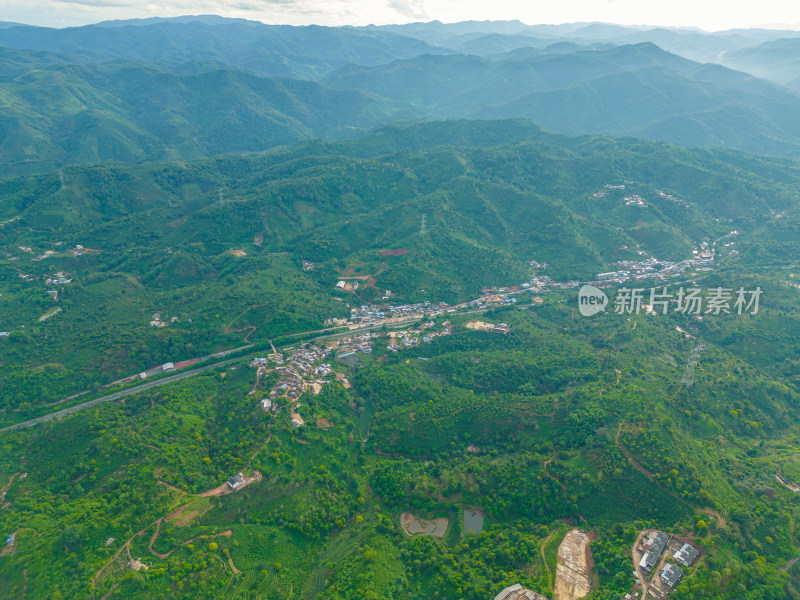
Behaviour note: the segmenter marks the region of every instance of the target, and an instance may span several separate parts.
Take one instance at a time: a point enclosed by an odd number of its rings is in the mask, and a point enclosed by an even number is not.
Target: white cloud
[[[137,3],[133,0],[126,1],[110,0],[58,0],[58,4],[70,4],[79,5],[87,7],[118,8],[132,8],[137,6]]]
[[[274,23],[335,25],[401,22],[436,19],[448,22],[473,19],[519,19],[527,23],[556,23],[580,21],[602,21],[626,24],[691,25],[709,29],[759,25],[765,23],[800,23],[800,3],[791,3],[784,0],[729,0],[723,4],[720,0],[593,0],[494,0],[490,2],[483,0],[154,0],[142,2],[134,0],[0,0],[0,19],[55,26],[84,24],[107,19],[119,19],[188,14],[216,14],[232,17],[240,17]]]
[[[390,8],[406,18],[413,20],[431,20],[425,9],[425,5],[424,0],[389,0],[387,3]]]

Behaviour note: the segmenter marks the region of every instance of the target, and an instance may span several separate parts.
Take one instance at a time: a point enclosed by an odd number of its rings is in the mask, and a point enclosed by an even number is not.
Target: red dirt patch
[[[174,363],[174,368],[177,370],[193,365],[201,361],[198,357],[193,359],[191,359]]]
[[[593,555],[589,544],[585,546],[587,569],[592,575],[592,590],[598,589],[599,583],[599,577],[596,571],[593,559]],[[588,536],[590,543],[598,538],[597,534],[589,532]]]
[[[402,248],[398,248],[396,249],[391,249],[382,251],[381,254],[383,256],[400,256],[409,254],[410,250]]]

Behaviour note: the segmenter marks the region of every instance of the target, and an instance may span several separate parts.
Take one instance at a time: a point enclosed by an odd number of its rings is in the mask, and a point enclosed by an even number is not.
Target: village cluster
[[[277,413],[282,406],[277,402],[282,398],[291,405],[291,424],[297,429],[306,423],[296,411],[301,405],[297,400],[303,393],[311,389],[316,395],[333,372],[332,364],[322,362],[333,352],[333,348],[311,344],[303,344],[297,347],[285,348],[285,354],[274,351],[266,357],[259,357],[252,360],[249,366],[258,368],[257,381],[267,370],[270,362],[276,363],[274,370],[279,374],[279,378],[266,397],[261,399],[262,410]]]
[[[683,199],[674,196],[670,194],[668,194],[664,192],[659,192],[659,197],[661,198],[670,200],[678,204],[680,204],[684,203]]]
[[[154,327],[161,328],[165,327],[170,324],[178,321],[180,319],[176,316],[171,317],[162,317],[162,313],[159,311],[153,315],[149,325]]]
[[[334,326],[357,325],[361,327],[395,323],[413,319],[432,318],[448,313],[454,313],[457,309],[443,302],[436,304],[427,301],[419,303],[398,305],[376,305],[372,304],[351,308],[349,319],[330,318],[326,320],[325,326]]]
[[[77,257],[89,253],[97,254],[100,251],[87,249],[82,245],[78,244],[73,248],[68,250],[69,253]],[[51,250],[47,250],[34,257],[30,258],[31,261],[38,262],[49,258],[57,254],[57,251]],[[22,252],[28,254],[33,254],[36,252],[32,247],[24,245],[18,245],[17,249]],[[19,257],[8,252],[4,254],[9,261],[19,261]],[[63,246],[63,242],[55,242],[54,244],[60,251]]]
[[[714,249],[707,239],[700,243],[698,248],[694,249],[692,258],[677,262],[663,261],[651,256],[640,260],[629,260],[617,261],[618,270],[597,274],[594,280],[584,281],[572,280],[565,282],[557,282],[545,275],[540,275],[534,278],[534,282],[538,287],[548,286],[555,289],[570,289],[586,284],[600,288],[623,283],[633,280],[638,281],[646,280],[659,281],[665,281],[683,275],[691,268],[696,268],[700,270],[710,270],[714,263]],[[733,231],[728,235],[733,236],[737,235],[739,231]],[[639,254],[646,257],[646,252],[639,250]]]
[[[602,198],[606,196],[609,191],[626,191],[626,186],[635,183],[630,181],[626,181],[622,184],[606,184],[603,190],[592,194],[592,198]],[[638,194],[633,194],[622,198],[626,206],[635,206],[641,208],[647,208],[648,206],[645,200]],[[669,200],[677,204],[681,204],[688,207],[689,205],[685,203],[682,199],[662,191],[657,194],[660,198]]]
[[[44,282],[46,286],[61,286],[73,283],[72,275],[63,271],[59,271],[54,273],[43,276]],[[53,250],[47,250],[36,256],[29,258],[33,262],[38,262],[55,256],[57,252]],[[86,252],[97,253],[97,251],[91,250],[87,250],[81,245],[77,245],[70,252],[75,256],[79,256]],[[25,281],[34,281],[40,278],[17,269],[18,276]],[[59,299],[59,290],[54,288],[46,289],[46,294],[50,296],[57,302]],[[19,245],[16,247],[19,251],[29,254],[34,254],[35,250],[32,247],[24,245]],[[11,262],[19,262],[19,257],[6,251],[5,258]],[[55,242],[54,245],[59,248],[63,246],[63,242]]]
[[[62,272],[57,272],[52,275],[45,278],[45,285],[63,285],[71,283],[72,281],[70,274]]]
[[[637,585],[642,587],[647,595],[655,600],[661,600],[667,597],[680,583],[684,574],[684,568],[690,567],[699,556],[699,551],[690,544],[663,532],[652,530],[643,532],[639,539],[633,553],[634,559],[638,561],[634,574],[637,580]],[[639,595],[627,594],[623,600],[631,600]]]
[[[436,326],[432,320],[417,327],[408,330],[392,332],[387,333],[389,337],[387,349],[394,352],[401,348],[410,348],[420,344],[420,338],[423,343],[431,343],[435,337],[440,336],[452,335],[452,325],[450,321],[445,321],[442,325],[442,329],[438,331],[430,331]]]
[[[300,405],[298,401],[301,395],[309,391],[316,395],[333,377],[347,389],[351,385],[343,373],[335,371],[331,362],[331,354],[337,363],[353,368],[358,367],[361,363],[359,356],[372,354],[377,338],[388,338],[387,349],[392,351],[432,342],[435,337],[451,335],[453,328],[451,321],[444,321],[438,330],[434,321],[429,321],[406,330],[383,332],[368,331],[315,343],[307,343],[287,348],[281,354],[273,348],[273,352],[263,357],[256,357],[250,362],[250,366],[257,369],[257,382],[251,393],[255,393],[261,377],[273,369],[280,376],[266,396],[260,400],[261,409],[276,414],[286,403],[291,406],[291,423],[296,428],[303,426],[305,422],[300,414],[296,412]],[[502,324],[499,329],[487,324],[480,323],[488,327],[487,331],[508,332],[508,325]]]
[[[641,196],[635,194],[624,198],[625,204],[628,206],[635,206],[643,208],[647,208],[648,206]]]
[[[69,285],[73,280],[70,274],[62,272],[58,272],[44,277],[45,286]],[[18,270],[18,276],[25,281],[33,281],[38,278]],[[59,294],[57,289],[49,289],[45,292],[54,298],[55,301],[58,301]]]
[[[58,250],[51,250],[39,251],[30,246],[24,245],[17,245],[15,249],[22,253],[29,254],[37,254],[28,258],[33,262],[37,262],[57,256],[58,254],[67,252],[75,257],[81,256],[85,254],[99,254],[101,251],[85,248],[82,244],[77,244],[72,248],[64,250],[64,242],[59,241],[52,244]],[[13,252],[4,252],[5,258],[11,262],[18,262],[21,258]]]
[[[348,326],[352,328],[361,328],[402,323],[414,320],[432,319],[441,316],[451,314],[468,309],[480,309],[497,305],[514,304],[518,300],[512,295],[524,291],[530,291],[534,292],[540,289],[535,279],[530,282],[525,282],[518,286],[508,287],[491,287],[482,289],[483,295],[476,299],[454,306],[441,302],[434,304],[428,301],[413,304],[393,305],[379,305],[371,304],[351,309],[349,319],[332,317],[325,321],[325,327]],[[425,327],[416,332],[422,333]],[[399,337],[407,337],[401,333]]]

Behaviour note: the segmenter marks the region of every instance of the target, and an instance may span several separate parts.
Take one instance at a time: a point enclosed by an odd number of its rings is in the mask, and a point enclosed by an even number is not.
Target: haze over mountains
[[[723,64],[782,84],[796,92],[800,92],[800,38],[786,38],[765,42],[757,46],[744,48],[724,54],[720,59]]]
[[[800,98],[792,67],[800,60],[799,32],[756,29],[711,33],[687,29],[636,28],[594,23],[529,26],[517,21],[444,24],[437,22],[377,27],[307,27],[273,26],[251,21],[205,16],[108,22],[85,27],[53,29],[4,23],[0,30],[0,165],[13,173],[47,170],[70,164],[115,160],[125,163],[210,156],[221,153],[257,151],[306,139],[351,137],[388,122],[416,119],[485,118],[526,118],[551,131],[570,135],[597,134],[634,136],[691,146],[720,146],[760,153],[800,153]]]

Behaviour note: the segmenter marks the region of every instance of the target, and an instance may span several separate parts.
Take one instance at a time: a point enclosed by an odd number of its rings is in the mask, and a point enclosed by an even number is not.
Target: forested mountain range
[[[800,92],[800,73],[797,68],[800,64],[800,41],[796,38],[784,38],[765,42],[757,46],[743,48],[735,51],[727,52],[720,58],[720,62],[732,68],[747,72],[782,84],[796,92]]]
[[[54,169],[66,164],[92,163],[107,160],[130,163],[169,158],[178,159],[259,150],[311,138],[349,137],[386,121],[420,116],[421,112],[358,90],[335,90],[312,81],[258,76],[228,69],[212,69],[195,74],[181,75],[140,63],[68,64],[58,55],[7,50],[0,50],[2,102],[2,160],[7,172]]]
[[[651,41],[628,43],[642,39],[663,40],[652,31],[594,24],[532,28],[514,22],[445,24],[435,23],[393,27],[341,28],[272,26],[241,20],[202,17],[134,22],[114,22],[62,30],[12,25],[0,30],[1,164],[12,173],[39,171],[70,165],[110,160],[128,164],[151,160],[195,158],[229,152],[256,151],[305,139],[350,137],[391,121],[427,118],[529,118],[548,130],[571,135],[593,133],[636,136],[693,146],[721,146],[761,153],[796,153],[800,145],[800,97],[786,88],[723,67],[696,62],[661,49]],[[712,41],[731,49],[787,33],[763,30],[712,35],[680,30],[671,34]],[[492,39],[511,36],[515,42],[478,49],[484,34]]]
[[[350,28],[274,26],[252,21],[225,19],[209,20],[174,21],[170,19],[151,23],[132,25],[117,23],[112,26],[95,25],[75,28],[55,29],[27,26],[11,27],[0,30],[0,47],[50,51],[70,55],[74,61],[101,62],[117,59],[128,59],[175,67],[196,60],[218,61],[238,70],[246,70],[262,75],[313,78],[349,63],[372,65],[425,53],[441,51],[418,39],[393,33]]]
[[[609,44],[614,45],[627,45],[648,42],[656,44],[666,50],[702,62],[712,62],[722,53],[749,47],[773,40],[800,36],[798,31],[754,28],[712,32],[707,32],[691,28],[672,28],[637,26],[626,26],[604,23],[571,23],[556,25],[527,25],[519,21],[443,23],[435,21],[427,23],[413,23],[405,25],[390,25],[381,27],[393,32],[418,38],[432,45],[444,47],[459,52],[482,55],[524,47],[542,47],[558,42],[569,41],[583,45]]]
[[[40,599],[489,600],[513,584],[563,600],[563,539],[583,530],[587,600],[616,600],[664,585],[638,568],[640,541],[659,530],[672,538],[666,562],[684,542],[699,551],[668,600],[800,600],[800,359],[800,98],[789,87],[792,31],[746,30],[715,33],[585,23],[532,27],[516,21],[339,28],[279,26],[204,16],[112,22],[60,30],[0,23],[0,598]],[[588,281],[603,288],[610,304],[592,317],[583,317],[576,290]],[[737,289],[761,300],[757,310],[736,311]],[[719,65],[732,56],[773,82]],[[642,295],[637,312],[614,301],[625,293]],[[702,309],[688,310],[683,293],[703,292]],[[712,290],[730,299],[726,310],[711,308]],[[662,313],[649,304],[656,294],[671,295]],[[783,58],[766,50],[787,47]]]
[[[321,80],[341,89],[355,88],[414,104],[444,117],[526,117],[550,130],[568,134],[607,133],[663,140],[690,146],[727,146],[761,152],[793,151],[800,132],[800,105],[796,95],[776,85],[715,65],[703,65],[666,52],[651,43],[600,50],[578,50],[571,52],[528,51],[486,58],[458,55],[421,57],[373,67],[345,67]]]
[[[309,141],[260,153],[134,165],[79,165],[0,181],[0,318],[10,334],[0,339],[2,427],[103,396],[119,378],[204,356],[205,372],[145,389],[29,429],[1,431],[0,468],[5,494],[0,529],[15,540],[0,558],[0,595],[7,597],[133,598],[218,596],[279,599],[299,588],[308,599],[349,600],[353,597],[486,600],[515,582],[553,598],[557,548],[569,528],[582,527],[597,536],[590,546],[595,566],[592,599],[616,600],[633,587],[631,551],[641,531],[657,528],[689,541],[704,553],[670,597],[674,600],[755,600],[799,597],[800,578],[790,562],[796,552],[796,495],[774,478],[795,476],[800,373],[794,346],[800,331],[799,292],[792,282],[800,256],[799,167],[794,160],[710,149],[693,150],[643,140],[557,136],[523,120],[394,124],[349,141]],[[564,283],[650,257],[677,263],[691,257],[702,242],[717,249],[713,268],[697,264],[670,285],[761,287],[764,299],[757,315],[614,314],[576,318],[574,289],[519,293],[517,305],[452,313],[377,329],[372,353],[359,353],[361,368],[325,359],[335,371],[316,394],[310,387],[294,400],[272,394],[287,378],[272,360],[260,371],[248,366],[255,355],[306,352],[298,343],[310,337],[323,346],[355,334],[324,326],[327,318],[347,318],[351,308],[376,303],[406,304],[424,301],[458,303],[543,275]],[[395,352],[390,349],[389,327],[451,333]],[[404,533],[404,511],[449,523],[441,537]],[[464,509],[477,509],[485,520],[482,533],[467,533],[462,523]],[[241,471],[248,485],[227,493],[226,480]],[[506,325],[506,333],[473,330],[475,321]],[[218,364],[207,364],[213,353],[238,348]],[[690,386],[685,365],[702,353]],[[335,288],[342,278],[362,284],[347,292]],[[264,398],[281,410],[263,410]]]

